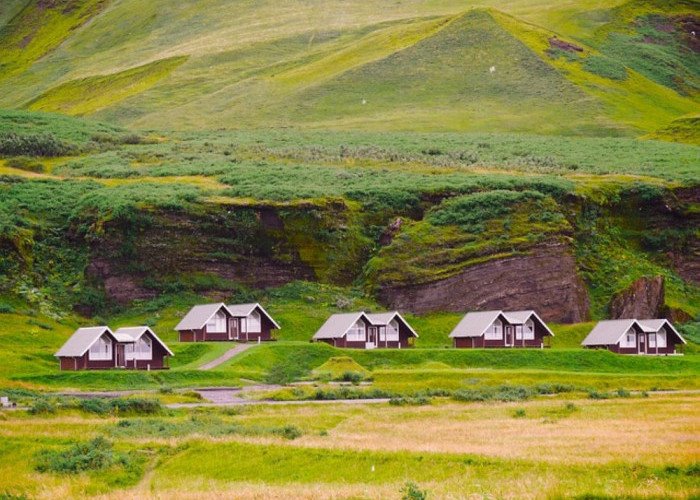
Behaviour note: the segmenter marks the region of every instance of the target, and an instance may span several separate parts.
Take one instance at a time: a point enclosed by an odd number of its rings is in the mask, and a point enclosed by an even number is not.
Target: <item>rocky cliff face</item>
[[[329,246],[333,247],[338,239],[352,240],[353,236],[342,230],[332,232],[345,224],[346,214],[345,206],[334,204],[327,206],[300,206],[292,211],[269,206],[210,206],[198,214],[151,211],[137,223],[108,223],[103,235],[92,244],[86,275],[90,281],[102,287],[108,298],[123,304],[135,299],[150,298],[169,283],[193,283],[198,291],[215,296],[236,285],[260,288],[280,286],[294,280],[315,280],[325,273],[340,278],[357,270],[358,264],[352,262],[353,252],[337,245],[345,260],[333,255],[333,250],[323,251]],[[331,267],[323,258],[329,256],[333,257]],[[361,246],[350,241],[348,248]]]
[[[610,306],[610,319],[625,319],[629,318],[644,319],[650,319],[663,317],[665,310],[665,301],[664,276],[656,276],[652,278],[644,277],[634,282],[630,287],[614,296],[611,301]]]
[[[436,311],[466,312],[472,310],[504,309],[511,310],[534,309],[547,321],[567,323],[580,322],[588,319],[590,304],[586,288],[577,274],[572,248],[564,244],[535,247],[530,253],[489,261],[471,266],[457,275],[441,280],[414,286],[394,288],[389,287],[382,290],[380,300],[392,308],[417,313]]]

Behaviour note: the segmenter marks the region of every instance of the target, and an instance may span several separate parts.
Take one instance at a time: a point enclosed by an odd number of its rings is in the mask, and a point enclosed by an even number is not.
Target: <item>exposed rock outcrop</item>
[[[393,308],[418,313],[438,311],[465,312],[471,310],[505,309],[510,310],[534,309],[547,321],[570,323],[585,321],[589,318],[590,301],[584,284],[577,274],[574,256],[570,246],[562,244],[534,248],[531,253],[493,260],[471,266],[458,274],[441,280],[418,285],[393,288],[387,286],[382,290],[381,299]]]
[[[633,318],[640,319],[650,319],[663,317],[665,312],[665,299],[664,276],[656,276],[651,278],[645,277],[639,279],[625,290],[613,296],[609,309],[611,319]]]

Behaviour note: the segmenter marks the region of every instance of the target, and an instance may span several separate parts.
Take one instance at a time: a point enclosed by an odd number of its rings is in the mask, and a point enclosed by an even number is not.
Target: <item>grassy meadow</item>
[[[697,397],[677,395],[607,400],[551,397],[516,403],[459,403],[439,400],[424,406],[396,406],[385,403],[356,405],[253,406],[242,408],[176,410],[163,409],[150,416],[108,414],[100,417],[81,409],[58,409],[54,414],[25,415],[20,412],[3,412],[0,427],[5,496],[9,498],[235,498],[267,498],[400,499],[406,483],[413,483],[430,498],[691,498],[698,494],[697,455],[693,441],[687,438],[696,425]],[[50,453],[68,450],[74,442],[88,442],[105,453],[103,466],[80,473],[37,471],[39,465],[70,467]],[[111,447],[98,448],[92,440],[102,436]]]
[[[405,0],[379,4],[365,0],[308,0],[283,4],[275,1],[7,0],[0,2],[0,392],[20,407],[0,410],[0,500],[86,499],[571,500],[700,499],[700,288],[697,283],[700,83],[698,3],[691,0]],[[331,313],[387,310],[392,291],[430,286],[511,257],[522,260],[547,248],[561,248],[573,262],[570,278],[585,289],[581,324],[548,322],[555,335],[546,349],[453,349],[448,335],[466,311],[436,307],[424,314],[402,313],[420,335],[411,349],[350,350],[308,341]],[[623,356],[579,347],[597,321],[610,317],[612,300],[644,277],[665,280],[658,314],[673,317],[688,342],[681,357]],[[61,371],[53,355],[78,327],[100,324],[120,326],[149,325],[174,352],[167,371]],[[179,343],[174,327],[194,304],[260,302],[282,327],[275,341],[253,346],[210,370],[199,369],[237,345],[226,342]]]

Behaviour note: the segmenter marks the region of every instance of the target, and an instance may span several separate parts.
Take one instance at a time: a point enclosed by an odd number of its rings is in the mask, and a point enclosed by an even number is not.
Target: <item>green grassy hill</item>
[[[45,6],[33,0],[9,3],[0,13],[3,77],[0,81],[0,105],[92,116],[115,123],[150,128],[237,128],[290,126],[318,128],[431,131],[478,131],[589,135],[642,135],[668,126],[674,119],[698,112],[699,63],[691,33],[698,15],[689,2],[614,2],[602,9],[595,1],[559,2],[554,7],[535,0],[513,0],[509,2],[405,2],[378,10],[365,0],[303,4],[287,10],[270,1],[252,5],[213,0],[178,9],[157,0],[145,6],[137,0],[85,2],[80,9]]]

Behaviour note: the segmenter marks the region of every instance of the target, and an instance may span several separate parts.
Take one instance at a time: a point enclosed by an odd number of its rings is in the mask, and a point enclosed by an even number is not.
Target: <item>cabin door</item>
[[[238,338],[237,318],[229,318],[229,322],[228,335],[229,340],[233,340]]]
[[[508,347],[514,346],[513,345],[514,329],[512,325],[506,325],[504,329],[505,331],[505,336],[504,334],[505,342],[505,346]]]
[[[367,337],[366,346],[364,346],[368,349],[372,349],[376,347],[377,337],[377,328],[375,327],[368,327],[367,332]]]
[[[646,354],[646,341],[645,343],[646,338],[646,334],[645,333],[642,333],[638,334],[638,353],[641,354]]]
[[[119,367],[124,367],[125,365],[125,346],[123,345],[116,345],[116,366]]]

